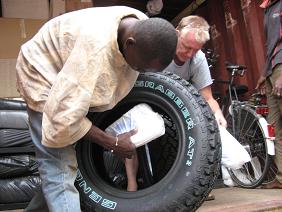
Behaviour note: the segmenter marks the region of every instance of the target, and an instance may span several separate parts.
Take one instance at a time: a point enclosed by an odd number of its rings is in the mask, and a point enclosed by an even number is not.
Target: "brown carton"
[[[0,18],[0,27],[1,31],[0,36],[0,97],[18,97],[19,95],[16,89],[15,85],[16,81],[15,74],[15,69],[16,59],[20,49],[20,46],[28,40],[33,37],[38,30],[46,21],[46,20],[19,19],[11,18]]]

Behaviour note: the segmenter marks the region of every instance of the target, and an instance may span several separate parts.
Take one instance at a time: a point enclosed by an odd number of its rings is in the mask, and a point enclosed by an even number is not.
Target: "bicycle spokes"
[[[237,170],[229,170],[230,174],[232,178],[239,186],[247,188],[254,188],[263,182],[265,176],[269,165],[269,156],[267,153],[266,142],[266,138],[262,129],[260,126],[257,115],[255,113],[249,106],[243,105],[235,105],[233,112],[233,116],[229,116],[227,120],[228,122],[228,129],[238,141],[247,150],[251,157],[251,161],[243,165],[243,167]]]

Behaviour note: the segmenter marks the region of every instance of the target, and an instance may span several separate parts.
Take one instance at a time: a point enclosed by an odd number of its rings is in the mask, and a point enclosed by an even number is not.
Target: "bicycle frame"
[[[238,75],[242,77],[243,77],[246,70],[246,67],[242,66],[233,66],[231,73],[231,76],[228,85],[228,96],[230,104],[228,111],[230,115],[231,115],[238,105],[247,105],[255,111],[258,116],[258,122],[260,123],[261,127],[262,130],[266,140],[267,148],[267,153],[272,156],[275,155],[274,142],[275,138],[274,136],[273,129],[269,123],[268,125],[268,123],[264,116],[257,112],[256,108],[258,107],[248,104],[248,102],[243,102],[239,100],[236,89],[233,84],[235,75]],[[232,131],[235,132],[235,120],[236,119],[232,118]],[[234,96],[233,98],[232,92],[233,91]],[[224,105],[223,108],[225,107]]]
[[[245,188],[255,188],[265,180],[270,168],[271,156],[274,155],[274,147],[273,138],[270,134],[268,124],[265,118],[262,114],[257,113],[257,104],[252,105],[250,101],[241,101],[238,97],[238,93],[241,94],[248,92],[243,86],[236,86],[233,84],[235,75],[243,77],[246,70],[246,66],[234,65],[227,65],[226,67],[230,74],[230,78],[228,82],[228,94],[225,98],[224,105],[221,106],[228,122],[228,130],[248,152],[251,158],[251,161],[247,162],[239,169],[228,169],[232,179],[238,185]],[[263,106],[261,106],[261,112],[263,112]]]

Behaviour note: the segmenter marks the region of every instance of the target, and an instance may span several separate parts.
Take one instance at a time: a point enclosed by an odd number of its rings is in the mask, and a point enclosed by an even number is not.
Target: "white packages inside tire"
[[[227,167],[235,170],[241,168],[244,163],[251,161],[250,155],[249,154],[245,148],[222,126],[219,126],[220,136],[221,136],[222,148],[222,157],[221,164]]]
[[[116,136],[123,133],[128,132],[133,129],[138,129],[138,131],[135,135],[131,136],[131,141],[136,145],[134,146],[139,147],[165,134],[165,126],[163,118],[157,113],[153,111],[151,107],[148,104],[142,103],[135,106],[127,112],[121,117],[109,126],[105,131],[105,132],[110,134]]]

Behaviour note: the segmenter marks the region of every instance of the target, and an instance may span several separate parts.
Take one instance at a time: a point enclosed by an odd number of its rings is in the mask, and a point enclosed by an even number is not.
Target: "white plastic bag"
[[[230,168],[235,170],[241,168],[243,164],[250,161],[251,159],[249,154],[241,144],[222,126],[219,126],[220,136],[221,136],[222,148],[222,158],[221,162],[225,167]]]
[[[226,167],[222,165],[221,166],[222,178],[224,185],[228,186],[229,187],[234,187],[236,185],[232,179]]]
[[[148,104],[142,103],[135,106],[121,117],[113,123],[104,131],[115,136],[123,133],[128,132],[133,129],[138,129],[138,131],[135,135],[131,136],[131,140],[135,145],[137,147],[141,146],[165,134],[165,126],[163,118],[157,113],[153,111],[151,107]]]

